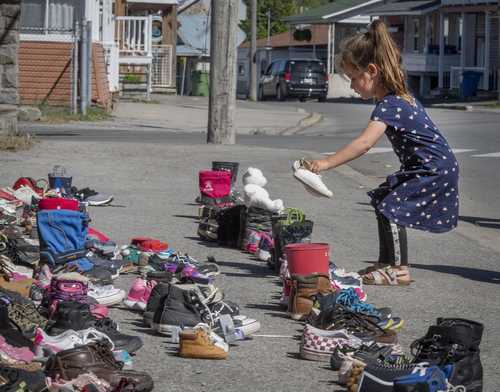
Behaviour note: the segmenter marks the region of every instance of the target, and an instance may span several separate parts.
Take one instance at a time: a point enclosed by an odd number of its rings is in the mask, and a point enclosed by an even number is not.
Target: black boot
[[[481,340],[484,327],[481,323],[465,319],[451,318],[439,318],[436,325],[430,327],[425,337],[415,341],[412,345],[412,351],[415,350],[415,363],[426,362],[437,365],[444,369],[449,373],[448,380],[453,386],[462,386],[466,387],[467,392],[478,392],[482,391],[482,383],[483,371],[480,359],[480,352],[479,347]]]

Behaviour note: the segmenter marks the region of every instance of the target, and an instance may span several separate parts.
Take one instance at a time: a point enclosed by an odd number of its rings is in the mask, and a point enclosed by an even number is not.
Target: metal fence
[[[152,50],[153,57],[152,62],[152,88],[165,88],[173,86],[173,49],[172,45],[153,45]]]

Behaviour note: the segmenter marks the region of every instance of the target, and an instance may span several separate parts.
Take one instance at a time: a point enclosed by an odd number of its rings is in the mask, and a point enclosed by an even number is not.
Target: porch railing
[[[116,18],[116,28],[115,41],[118,45],[120,56],[143,56],[152,57],[152,16],[140,17],[132,17],[120,16]]]

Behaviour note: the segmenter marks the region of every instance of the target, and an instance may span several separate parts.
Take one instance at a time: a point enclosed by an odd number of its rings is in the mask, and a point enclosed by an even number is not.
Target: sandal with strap
[[[398,270],[390,266],[385,266],[387,267],[380,268],[367,273],[362,276],[363,284],[368,285],[395,286],[406,286],[410,285],[411,281],[409,274],[408,268],[403,268]]]
[[[384,268],[388,266],[390,266],[390,264],[388,264],[377,262],[370,266],[356,272],[360,275],[365,275],[376,270]]]

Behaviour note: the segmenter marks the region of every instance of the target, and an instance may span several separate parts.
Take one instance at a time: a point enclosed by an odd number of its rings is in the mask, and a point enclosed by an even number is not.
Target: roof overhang
[[[427,14],[437,10],[442,7],[440,0],[430,0],[426,1],[419,1],[397,2],[383,5],[385,6],[375,8],[364,13],[365,15],[374,16],[394,16],[399,15],[418,16]]]
[[[283,21],[291,25],[314,24],[329,24],[342,21],[357,16],[361,14],[366,15],[363,11],[373,8],[386,0],[369,0],[356,5],[332,12],[326,12],[322,15],[309,16],[299,15],[283,18]]]
[[[179,1],[175,0],[127,0],[127,4],[132,4],[151,5],[177,5]]]

